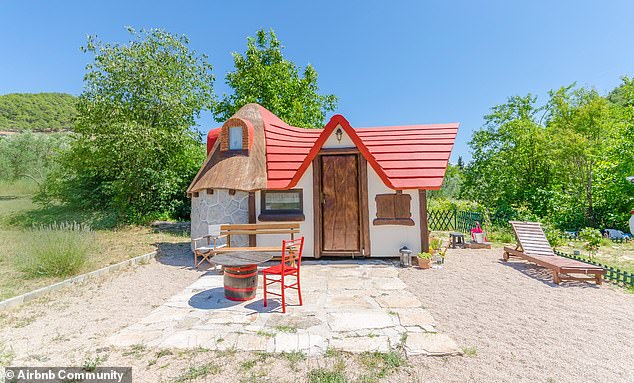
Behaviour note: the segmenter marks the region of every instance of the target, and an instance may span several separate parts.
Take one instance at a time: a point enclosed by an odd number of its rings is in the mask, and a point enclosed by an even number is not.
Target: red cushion
[[[281,275],[282,271],[282,265],[280,264],[265,269],[264,268],[263,273],[272,274],[276,274]],[[284,275],[294,274],[297,272],[297,268],[291,267],[286,267],[284,271]]]

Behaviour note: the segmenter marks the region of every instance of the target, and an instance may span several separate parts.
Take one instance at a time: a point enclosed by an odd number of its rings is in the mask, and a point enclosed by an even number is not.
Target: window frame
[[[303,194],[303,189],[295,188],[297,189],[279,190],[260,190],[260,214],[258,218],[261,221],[305,221],[304,211]],[[266,209],[266,198],[267,194],[275,194],[288,193],[290,192],[299,194],[299,209],[274,209],[276,210]]]
[[[234,126],[230,126],[228,127],[227,140],[228,140],[227,147],[229,151],[234,152],[244,150],[244,146],[243,142],[244,138],[244,128],[241,126],[238,125]],[[235,148],[231,147],[232,140],[231,139],[232,135],[232,131],[236,131],[239,130],[240,132],[240,138],[239,147]]]

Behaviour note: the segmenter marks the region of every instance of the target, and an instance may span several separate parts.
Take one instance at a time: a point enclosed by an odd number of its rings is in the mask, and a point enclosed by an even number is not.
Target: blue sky
[[[244,51],[247,37],[260,28],[273,28],[285,46],[285,56],[299,65],[313,64],[318,72],[321,92],[334,93],[340,98],[338,110],[355,126],[370,126],[461,121],[461,127],[452,158],[454,162],[459,154],[470,159],[467,143],[473,131],[481,127],[482,117],[492,105],[503,103],[509,95],[532,93],[544,98],[548,90],[574,82],[594,87],[604,94],[618,84],[620,76],[634,73],[634,25],[631,21],[634,5],[632,1],[424,1],[412,2],[390,1],[321,1],[317,2],[263,1],[204,2],[200,1],[36,1],[0,0],[0,93],[58,91],[77,95],[81,92],[84,67],[90,58],[79,50],[89,34],[95,34],[105,41],[127,41],[126,24],[138,29],[158,27],[189,36],[193,50],[207,54],[216,74],[216,93],[227,92],[223,75],[232,68],[231,51]],[[203,130],[217,125],[208,114],[199,121]]]

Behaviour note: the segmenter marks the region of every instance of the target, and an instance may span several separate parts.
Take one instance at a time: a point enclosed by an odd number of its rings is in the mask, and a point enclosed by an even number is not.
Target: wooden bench
[[[279,252],[281,257],[281,241],[279,246],[256,246],[256,235],[289,235],[290,239],[294,239],[295,234],[300,234],[300,227],[299,223],[267,223],[265,224],[228,224],[220,225],[220,231],[218,235],[208,235],[193,240],[194,244],[194,264],[196,268],[205,260],[211,263],[211,259],[214,255],[222,253],[253,251],[262,252]],[[249,246],[232,246],[232,236],[249,235]],[[206,247],[196,248],[196,241],[206,238],[209,245]],[[218,240],[226,237],[226,244],[218,244]],[[199,262],[198,257],[202,257]]]

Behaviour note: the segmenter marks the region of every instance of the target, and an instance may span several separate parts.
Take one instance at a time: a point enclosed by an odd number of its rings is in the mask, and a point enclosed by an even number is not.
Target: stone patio
[[[436,331],[434,319],[417,298],[406,291],[406,286],[398,277],[398,269],[390,262],[376,260],[346,261],[305,261],[302,265],[302,280],[303,306],[298,306],[296,291],[287,290],[287,313],[282,315],[279,299],[269,299],[268,306],[263,307],[261,279],[256,298],[247,302],[228,301],[223,294],[223,276],[215,271],[209,271],[182,292],[174,296],[138,323],[123,329],[109,338],[109,343],[115,346],[129,346],[137,344],[162,348],[192,348],[199,347],[215,350],[235,349],[249,351],[286,352],[300,351],[309,354],[319,354],[330,348],[351,352],[379,351],[384,352],[402,347],[410,355],[454,355],[462,353],[456,343],[449,337]]]

